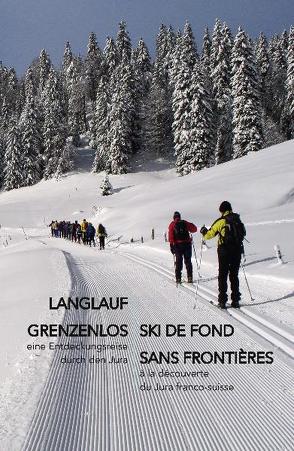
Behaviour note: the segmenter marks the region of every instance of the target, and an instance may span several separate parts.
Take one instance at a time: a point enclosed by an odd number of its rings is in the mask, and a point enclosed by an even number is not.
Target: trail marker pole
[[[284,264],[283,258],[281,252],[280,248],[278,244],[277,243],[274,247],[275,252],[277,260],[279,264]]]

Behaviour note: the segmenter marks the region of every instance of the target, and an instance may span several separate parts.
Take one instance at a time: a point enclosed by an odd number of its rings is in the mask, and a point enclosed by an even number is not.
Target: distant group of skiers
[[[219,290],[218,301],[218,305],[221,309],[225,309],[228,298],[227,291],[228,286],[227,281],[229,275],[231,287],[231,307],[238,308],[241,295],[239,291],[239,280],[238,275],[241,262],[241,257],[244,252],[243,241],[245,237],[246,233],[245,227],[241,220],[239,215],[233,212],[231,204],[227,201],[223,201],[218,208],[222,216],[216,220],[208,230],[205,226],[201,227],[200,231],[205,241],[218,236],[218,260],[219,264],[218,285]],[[197,229],[196,225],[187,221],[181,219],[181,214],[177,211],[173,214],[173,219],[168,228],[171,253],[174,255],[176,283],[181,283],[181,276],[183,265],[183,258],[186,266],[188,283],[193,283],[192,252],[192,239],[190,233],[195,233]]]
[[[99,240],[100,251],[105,249],[105,238],[107,237],[107,233],[105,228],[103,224],[99,224],[96,230],[92,223],[86,221],[88,220],[84,219],[80,224],[77,220],[73,223],[69,221],[63,221],[52,220],[49,226],[51,229],[51,236],[58,238],[65,238],[73,242],[82,243],[86,245],[92,246],[96,246],[95,235]]]

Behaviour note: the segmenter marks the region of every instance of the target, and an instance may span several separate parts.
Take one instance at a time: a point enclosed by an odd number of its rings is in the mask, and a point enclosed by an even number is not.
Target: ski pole
[[[206,245],[206,244],[203,238],[201,240],[200,255],[199,271],[200,271],[200,267],[202,262],[203,250],[204,245]]]
[[[194,255],[196,261],[196,265],[198,273],[199,276],[199,265],[197,257],[197,255],[193,239],[192,240],[192,244]]]
[[[199,284],[200,279],[198,277],[195,293],[195,301],[193,309],[197,308],[196,307],[196,303],[198,294]]]
[[[252,303],[254,301],[254,299],[251,292],[248,281],[245,270],[243,263],[241,261],[241,265],[244,275],[244,276],[246,283],[247,287],[251,300]]]
[[[176,277],[176,258],[174,253],[172,254],[173,256],[174,269],[175,275],[175,279]]]
[[[194,310],[196,307],[196,303],[198,294],[200,279],[200,270],[202,261],[203,247],[204,240],[202,238],[201,243],[200,254],[199,271],[199,276],[197,282],[195,293],[195,299]]]

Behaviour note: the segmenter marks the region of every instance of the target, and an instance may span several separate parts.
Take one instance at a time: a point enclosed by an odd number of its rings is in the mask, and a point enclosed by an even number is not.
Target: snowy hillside
[[[233,161],[181,177],[162,160],[137,166],[134,173],[110,176],[115,194],[102,198],[99,188],[104,174],[91,174],[81,167],[58,181],[41,181],[38,185],[0,193],[0,277],[2,294],[0,302],[1,377],[0,400],[0,450],[74,450],[150,450],[291,451],[294,442],[291,411],[293,407],[294,277],[294,176],[294,141],[289,141]],[[173,281],[173,261],[164,234],[175,210],[181,211],[183,218],[195,223],[200,228],[204,223],[208,226],[219,216],[218,207],[222,200],[229,200],[246,225],[247,234],[245,270],[254,299],[252,304],[241,270],[242,308],[238,311],[220,312],[208,302],[216,303],[217,283],[216,240],[209,241],[203,251],[200,271],[199,296],[195,299],[196,285],[177,288]],[[139,362],[140,351],[196,350],[263,350],[275,352],[274,365],[232,365],[195,367],[191,364],[159,365],[152,363],[147,370],[209,371],[209,383],[232,384],[235,388],[233,393],[214,393],[144,392],[139,389],[141,382],[152,383],[150,378],[140,379],[139,372],[147,368]],[[128,324],[131,332],[127,338],[83,338],[84,343],[127,343],[128,350],[115,353],[116,357],[128,358],[128,363],[115,365],[60,364],[61,352],[48,350],[48,342],[67,343],[69,339],[30,338],[27,332],[28,324],[61,323],[66,324],[71,322],[113,324]],[[188,324],[212,324],[229,323],[236,327],[234,336],[226,339],[200,338],[143,338],[135,333],[141,323]],[[53,219],[79,221],[84,218],[96,225],[103,222],[109,234],[105,253],[61,239],[51,238],[48,225]],[[123,311],[65,311],[48,311],[48,297],[75,296],[128,296],[130,305]],[[176,380],[183,384],[199,384],[204,380],[180,376]],[[44,351],[27,350],[27,345],[34,342],[47,344]],[[280,245],[285,265],[278,264],[274,251],[275,244]],[[176,382],[166,376],[153,382],[170,385]],[[200,238],[197,232],[195,239],[197,255],[200,260]],[[155,240],[151,240],[151,229],[155,229]],[[71,350],[68,355],[73,357],[80,353]],[[194,279],[199,276],[194,262]]]

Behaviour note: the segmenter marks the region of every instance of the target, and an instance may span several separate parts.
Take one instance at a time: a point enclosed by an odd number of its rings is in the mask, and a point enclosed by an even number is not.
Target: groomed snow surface
[[[0,451],[28,450],[131,451],[292,451],[294,440],[293,406],[294,308],[294,177],[294,142],[290,141],[228,163],[179,178],[164,160],[153,162],[137,161],[131,174],[109,177],[115,191],[111,197],[101,197],[99,186],[105,174],[92,174],[85,169],[83,151],[89,159],[89,149],[79,151],[77,170],[58,181],[42,181],[38,185],[0,194],[0,276],[1,288],[0,311]],[[195,284],[175,287],[173,261],[164,234],[175,210],[198,226],[211,224],[218,216],[218,205],[228,199],[247,225],[246,261],[244,267],[254,300],[251,301],[242,270],[240,274],[242,296],[241,309],[218,310],[214,305],[217,301],[217,273],[216,242],[212,240],[201,250],[199,233],[194,239],[200,271],[193,259]],[[50,236],[48,225],[53,219],[79,221],[85,218],[96,226],[101,222],[106,226],[108,234],[106,249],[102,251]],[[32,338],[27,331],[29,324],[55,324],[128,325],[128,337]],[[274,352],[274,364],[183,364],[184,351],[213,352],[240,350]],[[176,337],[142,337],[139,332],[140,324],[183,324],[189,332],[191,324],[231,324],[235,333],[229,337],[196,336]],[[128,297],[128,305],[121,310],[49,310],[49,296],[56,300],[63,296]],[[177,351],[181,357],[178,364],[139,363],[142,351],[158,353]],[[63,344],[104,345],[127,345],[127,350],[49,350],[49,342],[52,347]],[[231,391],[185,390],[184,385],[217,386],[221,384],[234,386]],[[284,263],[278,265],[274,250],[276,243],[280,246]],[[85,363],[61,363],[62,357],[72,361],[85,357]],[[26,348],[33,344],[44,344],[45,350]],[[99,364],[87,362],[92,356],[102,359]],[[112,357],[122,359],[121,363],[109,363]],[[151,228],[155,230],[155,240],[151,240]],[[178,372],[175,376],[165,372]]]

